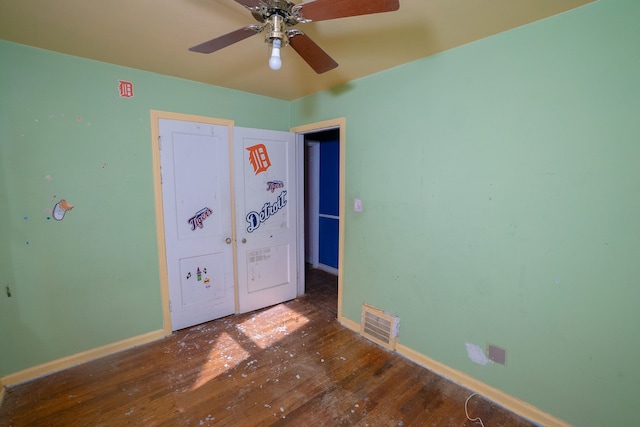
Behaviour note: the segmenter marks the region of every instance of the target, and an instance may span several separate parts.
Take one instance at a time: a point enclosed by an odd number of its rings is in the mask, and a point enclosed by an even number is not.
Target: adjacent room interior
[[[313,153],[333,159],[313,177],[297,174],[298,182],[262,177],[258,206],[236,214],[229,249],[242,248],[248,212],[265,231],[279,218],[304,218],[296,223],[292,283],[297,294],[278,307],[314,311],[302,295],[306,265],[337,279],[334,336],[359,335],[367,313],[399,320],[394,351],[372,344],[377,354],[421,367],[424,384],[445,379],[481,396],[490,407],[468,402],[473,414],[499,407],[539,425],[576,426],[635,425],[635,389],[640,383],[638,325],[640,229],[640,120],[639,3],[631,0],[561,1],[400,1],[399,11],[300,25],[339,65],[319,75],[295,44],[307,37],[291,33],[294,44],[281,47],[281,70],[268,68],[274,46],[263,43],[264,32],[207,55],[187,48],[255,22],[241,1],[186,0],[169,5],[120,1],[98,6],[72,0],[37,2],[3,2],[0,9],[0,394],[6,401],[13,388],[39,377],[62,382],[61,370],[72,367],[81,376],[84,362],[106,360],[119,354],[135,360],[148,345],[178,353],[182,341],[195,353],[196,336],[213,341],[203,330],[173,329],[164,243],[160,156],[157,144],[158,114],[202,118],[230,130],[227,140],[214,128],[203,135],[230,141],[245,128],[292,134],[298,147],[290,171],[313,169]],[[192,232],[205,230],[216,216],[203,206],[193,211]],[[337,198],[306,198],[318,177]],[[480,425],[465,416],[464,398],[452,397],[462,425]],[[295,402],[268,408],[281,424],[303,418],[280,418]],[[417,400],[405,407],[407,419],[420,419]],[[366,424],[362,400],[350,408]],[[217,414],[204,412],[197,420],[213,425]],[[248,253],[266,258],[279,254],[254,248]],[[257,148],[250,166],[267,159]],[[253,310],[230,317],[251,320]],[[316,254],[304,245],[317,237]],[[259,175],[259,168],[248,170],[243,179]],[[344,393],[349,381],[333,384]],[[241,154],[261,145],[246,143]],[[188,280],[200,282],[195,268]],[[237,294],[231,311],[239,312]],[[351,350],[358,354],[363,338]]]

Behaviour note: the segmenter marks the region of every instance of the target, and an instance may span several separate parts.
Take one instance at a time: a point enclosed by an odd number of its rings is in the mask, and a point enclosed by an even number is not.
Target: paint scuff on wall
[[[465,343],[466,348],[468,356],[472,362],[485,366],[489,361],[489,360],[484,353],[484,351],[478,346],[474,344],[469,343]]]

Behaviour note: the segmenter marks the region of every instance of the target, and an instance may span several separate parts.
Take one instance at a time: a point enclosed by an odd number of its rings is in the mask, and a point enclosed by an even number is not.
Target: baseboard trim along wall
[[[2,402],[5,392],[5,386],[3,381],[0,377],[0,404],[1,406]]]
[[[323,271],[331,274],[337,276],[339,275],[339,270],[336,268],[323,264],[318,264],[316,268]]]
[[[31,380],[40,377],[111,354],[163,338],[168,334],[163,330],[157,330],[120,341],[102,346],[69,356],[26,369],[0,378],[0,398],[4,390],[5,386],[10,386]]]
[[[520,416],[540,425],[547,427],[571,427],[567,423],[542,411],[535,407],[486,384],[464,373],[449,367],[426,356],[410,348],[398,343],[396,347],[396,352],[406,358],[426,368],[439,375],[449,379],[475,392]],[[338,319],[341,324],[357,333],[360,331],[360,324],[342,316],[341,315]]]

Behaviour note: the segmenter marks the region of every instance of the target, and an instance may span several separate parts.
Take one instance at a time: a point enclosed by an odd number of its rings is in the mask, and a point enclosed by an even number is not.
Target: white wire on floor
[[[469,415],[467,406],[469,401],[473,396],[478,395],[478,393],[473,393],[466,399],[465,404],[465,413],[468,420],[474,422],[479,422],[481,426],[481,427],[485,427],[480,417],[477,417],[472,419]]]

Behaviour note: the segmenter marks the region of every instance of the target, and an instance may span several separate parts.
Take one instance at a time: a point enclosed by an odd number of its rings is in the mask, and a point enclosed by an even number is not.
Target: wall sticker
[[[192,217],[188,219],[188,223],[192,226],[191,227],[192,232],[197,227],[201,229],[203,228],[203,221],[207,218],[212,215],[212,211],[209,207],[205,207],[199,211]]]
[[[52,216],[55,220],[60,221],[63,219],[67,211],[70,211],[74,206],[69,203],[64,199],[61,200],[55,205],[53,211]]]
[[[259,144],[246,148],[246,150],[249,151],[249,160],[254,170],[255,175],[267,171],[271,164],[265,144]]]
[[[120,80],[118,80],[119,85],[118,83],[119,96],[123,98],[130,98],[134,96],[133,87],[133,86],[132,82]]]

